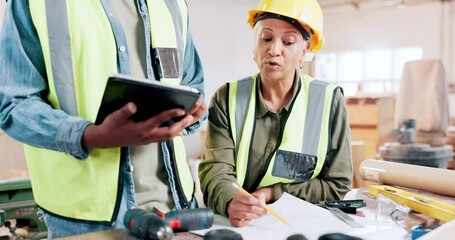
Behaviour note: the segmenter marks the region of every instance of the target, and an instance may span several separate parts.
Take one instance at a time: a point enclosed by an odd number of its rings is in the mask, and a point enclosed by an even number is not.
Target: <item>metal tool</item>
[[[35,203],[31,187],[31,183],[29,179],[16,180],[0,181],[0,227],[3,226],[8,227],[10,231],[13,235],[20,231],[27,231],[27,239],[41,239],[47,237],[47,228],[44,222],[38,217],[37,213],[38,207]],[[16,224],[12,225],[13,220],[15,220]]]
[[[346,213],[351,213],[355,214],[357,210],[357,208],[365,207],[367,205],[366,204],[365,200],[361,199],[357,199],[353,200],[342,200],[326,201],[322,201],[319,203],[326,207],[338,208],[339,209]]]
[[[125,226],[129,231],[133,235],[141,239],[160,240],[170,240],[174,235],[169,223],[156,214],[142,209],[137,208],[135,209],[131,209],[126,212],[124,218],[124,222]]]
[[[399,128],[392,131],[393,141],[385,143],[384,145],[379,147],[379,153],[382,159],[395,162],[418,165],[430,167],[447,168],[448,161],[452,160],[453,154],[453,148],[451,145],[431,146],[429,144],[415,143],[416,135],[416,119],[407,119],[402,121]]]
[[[350,216],[344,212],[337,208],[329,207],[327,207],[328,210],[337,217],[341,220],[346,223],[352,227],[356,228],[360,228],[364,227],[362,224],[358,223]]]
[[[174,210],[170,211],[163,215],[161,215],[166,221],[171,222],[176,222],[179,224],[170,224],[174,231],[185,231],[205,229],[209,228],[213,225],[214,219],[214,214],[212,209],[206,208],[197,208],[193,209],[188,209]]]
[[[214,219],[214,215],[212,210],[207,208],[185,209],[168,211],[168,213],[164,213],[155,208],[154,211],[147,211],[143,209],[135,208],[137,209],[131,209],[126,212],[124,220],[125,227],[134,235],[141,238],[150,239],[171,239],[175,232],[197,230],[209,228],[213,225]]]

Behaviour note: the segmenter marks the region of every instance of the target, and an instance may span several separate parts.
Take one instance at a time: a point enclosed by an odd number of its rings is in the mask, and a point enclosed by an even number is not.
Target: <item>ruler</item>
[[[445,222],[448,222],[455,219],[455,205],[452,205],[423,196],[400,189],[388,186],[382,185],[370,185],[369,188],[369,193],[375,196],[381,194],[385,196],[399,204],[406,206],[415,211]]]
[[[352,227],[356,228],[360,228],[364,227],[362,224],[358,223],[351,217],[346,213],[339,209],[340,208],[327,207],[327,208],[330,212],[341,220],[346,223]]]

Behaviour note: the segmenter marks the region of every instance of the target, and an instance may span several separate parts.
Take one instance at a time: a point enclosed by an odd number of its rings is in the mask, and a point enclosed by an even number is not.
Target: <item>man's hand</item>
[[[193,107],[189,112],[188,114],[193,116],[193,121],[189,124],[191,125],[198,121],[204,115],[207,110],[207,108],[202,98],[199,98]]]
[[[135,122],[130,118],[137,110],[136,104],[130,102],[120,109],[108,115],[101,125],[90,125],[85,129],[82,142],[84,147],[101,148],[105,148],[142,145],[154,142],[160,142],[172,140],[176,136],[180,136],[184,128],[194,123],[194,115],[201,117],[200,106],[196,109],[193,114],[189,114],[179,121],[167,127],[161,127],[161,124],[173,118],[186,115],[183,109],[172,109],[161,113],[141,122]]]

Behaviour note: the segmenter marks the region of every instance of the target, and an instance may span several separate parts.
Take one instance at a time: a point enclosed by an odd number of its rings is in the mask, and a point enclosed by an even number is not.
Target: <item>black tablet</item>
[[[179,108],[189,112],[200,96],[199,90],[188,86],[166,84],[155,80],[141,79],[125,75],[117,74],[109,77],[95,123],[100,125],[109,114],[119,109],[129,102],[134,102],[137,107],[137,111],[131,118],[137,122],[145,120],[164,111],[176,108]],[[181,117],[166,122],[162,125],[168,126],[183,118]]]

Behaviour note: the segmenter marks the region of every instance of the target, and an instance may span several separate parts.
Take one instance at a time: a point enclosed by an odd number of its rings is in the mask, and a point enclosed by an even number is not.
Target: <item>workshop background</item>
[[[344,89],[352,139],[352,149],[354,173],[353,188],[369,186],[374,183],[363,180],[359,171],[361,163],[367,159],[387,160],[441,168],[454,169],[453,152],[455,145],[455,0],[319,0],[324,12],[324,47],[307,61],[303,71],[316,78],[338,84]],[[260,0],[186,0],[189,7],[191,31],[203,65],[205,75],[206,105],[218,87],[226,82],[240,79],[258,71],[253,58],[253,32],[247,23],[248,10],[255,8]],[[22,182],[22,186],[8,185],[8,181],[29,178],[22,144],[12,139],[0,130],[0,192],[18,186],[30,190],[30,183]],[[195,182],[198,187],[197,166],[204,149],[205,133],[204,126],[200,132],[185,138],[188,160],[193,172]],[[0,0],[0,26],[4,16],[5,0]],[[421,129],[423,123],[431,126],[435,133]],[[4,226],[0,228],[0,237],[8,234],[8,230]],[[203,206],[200,190],[196,189],[199,202]],[[38,226],[38,232],[45,231],[45,226]],[[27,200],[33,197],[30,191]],[[409,145],[414,150],[408,151]]]
[[[393,134],[394,130],[405,130],[401,124],[403,119],[397,119],[397,106],[405,106],[415,101],[420,101],[421,92],[405,93],[410,91],[438,91],[424,96],[445,96],[446,101],[439,99],[430,99],[438,103],[442,113],[441,117],[448,116],[448,124],[440,127],[444,133],[442,146],[449,146],[452,154],[455,143],[455,59],[455,1],[447,0],[319,0],[324,12],[324,26],[325,46],[306,63],[304,71],[308,74],[320,79],[338,84],[343,87],[345,93],[353,143],[354,175],[358,174],[356,169],[362,160],[370,158],[381,159],[380,148],[390,142],[397,141]],[[204,67],[206,95],[205,101],[209,105],[210,98],[217,88],[226,82],[236,80],[257,72],[252,53],[253,41],[253,33],[247,22],[247,11],[258,6],[259,0],[187,0],[190,10],[190,23],[194,40]],[[13,140],[0,130],[0,180],[27,178],[28,174],[21,144]],[[419,62],[429,63],[426,67],[439,69],[437,74],[415,80],[411,79],[418,86],[432,86],[433,89],[414,88],[400,89],[405,63]],[[204,129],[197,134],[185,138],[189,161],[196,173],[198,160],[203,152]],[[453,168],[452,156],[442,154],[434,157],[435,167]],[[0,24],[2,23],[5,1],[0,0]],[[354,187],[364,186],[366,183],[359,178],[354,180]],[[405,76],[413,76],[412,72],[417,70],[409,65],[410,74]],[[433,85],[428,85],[428,81],[434,81]]]

